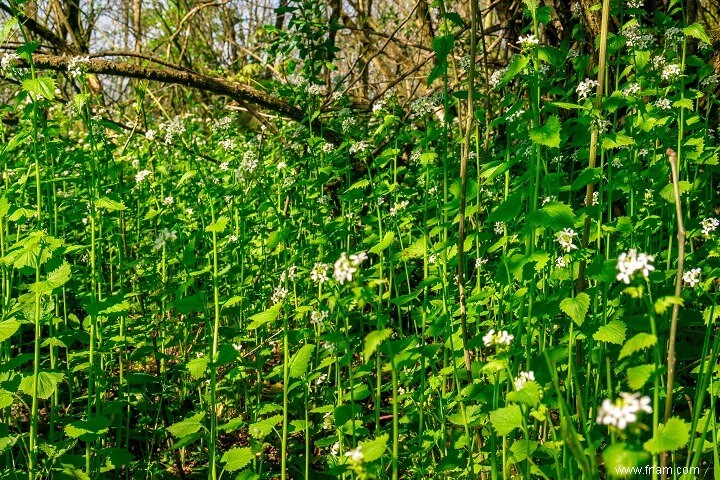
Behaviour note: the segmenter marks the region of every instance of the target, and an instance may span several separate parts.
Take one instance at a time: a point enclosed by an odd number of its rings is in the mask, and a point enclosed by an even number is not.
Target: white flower
[[[428,258],[428,263],[431,264],[435,264],[437,260],[437,255],[435,254],[431,254]]]
[[[277,170],[281,171],[288,167],[285,161],[279,161],[276,167],[277,169]]]
[[[520,36],[517,42],[523,50],[532,48],[534,46],[539,44],[538,38],[534,34],[530,34],[526,36]]]
[[[505,223],[503,222],[495,222],[494,227],[494,232],[499,235],[503,235],[505,230]]]
[[[328,316],[328,311],[317,311],[315,310],[311,312],[310,319],[311,323],[319,327]]]
[[[356,448],[345,452],[345,456],[348,457],[351,462],[357,464],[361,463],[364,459],[364,455],[362,451],[362,446],[358,445]]]
[[[192,217],[194,214],[194,210],[191,208],[187,208],[185,211],[185,212],[188,217]]]
[[[654,256],[643,253],[638,254],[636,249],[631,249],[626,253],[622,252],[618,258],[617,265],[618,274],[616,275],[617,280],[622,281],[626,284],[629,284],[635,273],[640,271],[644,279],[648,277],[650,272],[656,270],[652,263],[654,260]]]
[[[333,276],[341,285],[347,281],[352,281],[353,274],[357,272],[357,268],[368,256],[363,252],[359,254],[351,255],[349,259],[344,251],[334,265],[334,271]]]
[[[279,287],[276,287],[272,295],[271,296],[271,301],[273,304],[277,304],[282,302],[287,296],[288,294],[288,290],[281,286],[277,286]]]
[[[594,191],[592,195],[592,205],[598,205],[599,203],[599,191]]]
[[[135,179],[136,183],[139,183],[143,181],[147,176],[151,175],[151,172],[148,170],[141,170],[136,174]]]
[[[640,91],[640,85],[637,83],[630,83],[623,89],[622,93],[624,97],[633,97],[639,93]]]
[[[720,79],[717,74],[713,73],[701,81],[701,88],[704,90],[708,90],[713,88],[719,83]]]
[[[331,455],[336,456],[338,455],[339,451],[339,444],[340,443],[336,442],[331,447],[330,451]]]
[[[233,150],[237,147],[237,143],[235,139],[231,138],[227,138],[219,142],[219,144],[222,148],[224,150]]]
[[[671,27],[666,30],[665,35],[666,38],[669,43],[678,43],[682,41],[684,34],[682,30],[676,27]]]
[[[491,74],[491,76],[489,80],[489,84],[491,88],[497,88],[500,84],[502,80],[502,79],[507,71],[507,68],[503,68],[495,71]]]
[[[404,209],[409,205],[409,201],[405,200],[400,201],[402,202],[396,202],[393,207],[391,207],[389,212],[391,217],[392,216],[396,216],[398,212]]]
[[[145,132],[145,138],[150,141],[153,141],[155,138],[157,132],[155,131],[157,130],[150,129]]]
[[[353,154],[358,154],[363,153],[370,148],[370,144],[366,141],[360,141],[352,144],[349,149],[349,153],[355,155]]]
[[[86,56],[76,56],[71,58],[68,64],[68,70],[70,74],[73,78],[79,77],[85,73],[90,62],[90,58]]]
[[[580,100],[587,98],[592,92],[592,90],[598,86],[598,81],[591,79],[586,79],[581,81],[576,88],[576,91]]]
[[[669,99],[665,98],[661,98],[657,100],[656,100],[653,105],[657,108],[661,110],[669,110],[671,107],[671,103]]]
[[[710,233],[715,231],[720,224],[720,221],[715,218],[706,218],[701,221],[702,228],[702,232],[705,237],[709,237]]]
[[[478,258],[476,258],[475,261],[475,267],[476,269],[480,269],[482,266],[488,262],[488,259]]]
[[[629,424],[635,423],[638,419],[638,414],[642,412],[647,413],[652,413],[652,409],[650,405],[651,399],[647,396],[640,397],[639,393],[632,394],[623,392],[620,396],[614,403],[609,399],[604,400],[598,412],[597,423],[605,425],[613,426],[623,431]]]
[[[700,282],[701,270],[700,268],[695,268],[684,272],[683,277],[683,281],[689,285],[690,287],[694,287]]]
[[[555,262],[557,268],[562,268],[566,267],[566,263],[564,257],[561,256],[557,258]]]
[[[678,77],[681,73],[681,69],[680,65],[676,64],[668,64],[663,67],[663,70],[661,75],[663,80],[672,80]]]
[[[569,228],[566,228],[561,231],[556,233],[556,237],[555,241],[563,248],[565,252],[569,252],[578,247],[573,244],[573,238],[578,235],[574,230]]]
[[[534,371],[524,372],[526,371],[521,371],[518,375],[514,381],[514,385],[516,390],[521,390],[528,381],[535,381]]]
[[[317,262],[313,267],[310,273],[311,280],[316,283],[321,284],[327,281],[328,277],[327,273],[330,267],[330,265],[323,263]]]
[[[232,243],[236,242],[238,238],[236,235],[233,234],[229,236],[228,241]]]
[[[484,345],[487,347],[496,346],[509,346],[514,338],[515,337],[504,330],[497,332],[493,329],[490,329],[487,334],[482,337]]]
[[[308,93],[311,95],[321,95],[323,92],[323,87],[320,85],[313,84],[308,87]]]
[[[155,250],[159,250],[166,246],[167,241],[173,241],[177,239],[176,231],[170,231],[166,228],[164,228],[159,234],[155,241],[154,248]]]
[[[13,66],[16,62],[20,60],[20,56],[16,53],[12,52],[4,55],[0,61],[0,69],[5,70]]]
[[[174,203],[174,199],[172,196],[168,196],[163,199],[163,203],[165,206],[169,206],[173,204]]]
[[[630,8],[639,9],[643,7],[644,1],[642,0],[628,0],[627,3],[627,8]]]

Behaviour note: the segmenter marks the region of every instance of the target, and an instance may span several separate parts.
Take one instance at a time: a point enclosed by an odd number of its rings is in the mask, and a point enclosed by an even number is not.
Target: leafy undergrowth
[[[93,102],[80,63],[74,77],[83,90],[69,106],[55,99],[56,76],[7,64],[4,72],[23,87],[2,110],[19,121],[2,132],[0,217],[1,281],[0,443],[3,478],[121,478],[554,478],[607,477],[634,465],[658,476],[661,463],[690,478],[709,478],[720,465],[716,400],[720,394],[717,290],[720,273],[716,75],[709,63],[709,38],[700,24],[685,26],[678,12],[650,14],[623,4],[612,9],[621,26],[607,38],[607,76],[598,98],[596,52],[580,27],[574,44],[550,45],[537,36],[539,25],[550,21],[549,11],[527,2],[527,31],[506,68],[492,71],[487,86],[479,78],[465,201],[458,175],[465,125],[467,86],[462,71],[471,67],[454,41],[461,27],[450,22],[434,44],[438,59],[429,81],[441,90],[408,104],[389,93],[365,115],[352,110],[347,97],[333,98],[335,115],[322,115],[328,132],[280,120],[254,132],[219,108],[206,119],[189,111],[181,116],[149,118],[147,127],[124,130]],[[308,86],[300,102],[312,119],[325,99]],[[462,273],[458,276],[458,225],[461,202],[466,202]],[[684,251],[678,251],[678,210],[685,225]],[[677,204],[669,159],[678,163]],[[465,285],[465,305],[460,305],[459,277]],[[139,88],[136,114],[139,119],[144,90]],[[677,360],[667,359],[671,344]]]

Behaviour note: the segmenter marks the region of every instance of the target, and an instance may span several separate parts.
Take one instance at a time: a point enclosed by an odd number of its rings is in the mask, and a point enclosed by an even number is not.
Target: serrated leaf
[[[200,357],[192,360],[187,363],[186,367],[192,377],[197,380],[203,378],[205,374],[209,362],[206,357]]]
[[[524,55],[520,54],[514,56],[507,68],[502,78],[498,88],[502,88],[527,66],[530,60],[530,58]]]
[[[558,117],[554,115],[549,117],[543,125],[539,127],[534,127],[530,129],[529,135],[531,140],[536,143],[549,147],[556,148],[560,146],[561,136],[560,138],[561,125]]]
[[[359,445],[363,454],[363,462],[371,462],[380,459],[385,453],[389,436],[388,434],[382,434],[374,439],[359,442]]]
[[[266,310],[249,317],[250,323],[246,328],[250,330],[256,329],[265,324],[275,320],[277,317],[282,306],[282,304],[278,303]]]
[[[242,469],[252,461],[255,456],[253,453],[251,448],[247,447],[237,447],[229,450],[221,457],[221,462],[226,464],[224,468],[225,471],[232,472]]]
[[[54,372],[39,372],[38,377],[38,397],[42,399],[49,399],[57,389],[57,385],[64,377],[64,373]],[[34,391],[34,376],[28,376],[23,378],[20,384],[19,389],[23,392],[29,395],[33,395]]]
[[[647,364],[634,367],[628,368],[626,372],[627,376],[627,383],[630,388],[631,389],[636,391],[641,389],[647,382],[655,371],[655,366],[652,364]]]
[[[6,408],[10,406],[14,403],[14,399],[12,394],[6,390],[2,389],[0,389],[0,409],[2,409]]]
[[[77,421],[67,425],[64,427],[64,431],[67,436],[71,438],[89,441],[99,438],[100,436],[108,431],[111,422],[104,416],[99,416],[83,421]]]
[[[364,342],[363,355],[366,363],[372,355],[377,349],[381,343],[392,335],[392,329],[383,329],[379,330],[373,331],[366,335]]]
[[[703,24],[697,22],[682,29],[685,35],[693,37],[703,42],[708,45],[713,44],[709,36],[706,32]]]
[[[356,182],[345,190],[345,193],[358,189],[362,189],[366,188],[369,184],[369,180],[365,179],[363,179]]]
[[[675,200],[674,195],[674,188],[672,184],[667,184],[660,192],[660,196],[669,203],[674,203]],[[678,181],[678,187],[680,195],[681,196],[691,190],[692,186],[690,183],[684,180]]]
[[[589,184],[595,183],[601,176],[601,168],[585,168],[577,177],[573,182],[571,187],[573,191],[586,186]]]
[[[634,144],[635,140],[631,137],[627,135],[620,133],[615,133],[611,134],[606,134],[603,138],[602,144],[603,148],[608,149],[617,148]]]
[[[497,434],[501,436],[507,435],[517,428],[521,428],[523,418],[521,410],[519,406],[514,404],[507,407],[501,408],[490,412],[490,421]]]
[[[290,363],[289,372],[290,378],[299,378],[307,374],[310,360],[315,347],[314,345],[303,345],[292,357]]]
[[[213,223],[209,225],[205,228],[205,231],[213,233],[220,233],[224,230],[228,223],[229,219],[225,216],[221,216]]]
[[[0,322],[0,343],[8,339],[14,335],[17,331],[19,329],[20,323],[13,319],[11,319]]]
[[[577,294],[575,298],[566,298],[560,302],[560,309],[569,316],[578,326],[582,326],[583,323],[588,311],[590,303],[590,298],[586,293],[582,292]]]
[[[190,417],[170,425],[167,429],[172,435],[178,438],[186,437],[199,431],[202,427],[202,420],[204,416],[204,412],[200,412]]]
[[[683,447],[689,442],[689,425],[684,421],[676,417],[671,417],[666,424],[659,426],[656,435],[642,445],[650,454],[658,454],[669,451],[674,451]]]
[[[65,284],[69,280],[71,272],[71,267],[67,262],[63,262],[61,266],[51,272],[48,276],[46,281],[51,290],[59,287]]]
[[[107,197],[102,197],[96,201],[95,205],[97,208],[101,208],[114,211],[125,210],[126,208],[122,202],[113,200]]]
[[[395,236],[393,231],[388,231],[384,236],[382,240],[376,245],[369,249],[369,253],[379,254],[389,246],[392,242]]]
[[[27,79],[22,82],[22,89],[35,95],[43,97],[49,100],[54,100],[55,83],[52,78],[44,76],[45,77],[31,78]]]
[[[259,440],[263,438],[269,434],[274,428],[278,423],[282,421],[283,417],[282,415],[277,415],[261,420],[249,426],[249,432],[252,437]]]
[[[507,401],[515,403],[522,403],[530,407],[533,407],[540,403],[541,397],[540,385],[534,381],[527,381],[520,390],[514,391],[507,394]]]
[[[624,322],[617,320],[612,320],[606,325],[599,327],[598,331],[593,336],[594,340],[621,345],[622,345],[626,338],[626,326]]]
[[[636,352],[652,346],[657,342],[657,336],[650,334],[641,332],[626,341],[621,350],[618,358],[619,360],[628,356]]]
[[[423,236],[415,240],[411,245],[410,245],[400,252],[400,257],[404,260],[408,260],[413,258],[417,258],[424,257],[426,248],[426,238]]]

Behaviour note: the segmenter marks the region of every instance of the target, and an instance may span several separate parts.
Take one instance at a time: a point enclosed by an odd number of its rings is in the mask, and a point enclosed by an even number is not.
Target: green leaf
[[[593,336],[594,340],[622,345],[626,337],[626,326],[624,322],[617,320],[612,320],[606,325],[599,327],[598,331]]]
[[[2,389],[0,389],[0,409],[2,409],[6,408],[10,406],[14,403],[14,399],[12,394],[6,390]]]
[[[408,260],[414,258],[419,258],[425,256],[426,244],[426,238],[423,236],[417,239],[417,240],[400,252],[399,256],[404,260]]]
[[[683,29],[684,34],[695,38],[703,42],[708,45],[712,45],[712,41],[706,32],[703,24],[697,22],[684,28]]]
[[[514,56],[512,60],[508,66],[506,71],[502,78],[498,88],[502,88],[527,66],[531,58],[521,54],[519,54]]]
[[[67,425],[64,428],[64,432],[69,438],[80,439],[86,441],[91,441],[98,438],[107,432],[111,423],[105,416],[98,416],[85,421],[77,421]]]
[[[645,450],[652,454],[659,454],[668,451],[674,451],[683,447],[689,442],[689,425],[684,421],[676,417],[671,417],[666,424],[659,426],[657,434],[643,444]]]
[[[363,462],[371,462],[380,459],[385,453],[389,436],[388,434],[383,434],[372,440],[363,441],[359,442],[363,456]]]
[[[67,262],[63,262],[61,266],[51,272],[50,273],[47,278],[47,283],[50,288],[53,289],[57,288],[63,285],[69,280],[71,272],[71,267]]]
[[[232,472],[242,469],[252,461],[255,456],[253,453],[251,448],[247,447],[237,447],[229,450],[221,457],[221,462],[226,464],[224,468],[225,471]]]
[[[107,197],[102,197],[96,201],[95,206],[98,208],[103,208],[109,210],[116,211],[121,210],[125,210],[126,208],[122,202],[113,200]]]
[[[384,235],[382,240],[376,245],[369,249],[369,253],[379,254],[389,246],[392,242],[394,238],[394,232],[390,231]]]
[[[49,100],[54,99],[55,83],[53,79],[49,77],[40,77],[33,79],[27,79],[22,82],[22,89],[35,95],[43,97]]]
[[[49,399],[57,389],[58,383],[63,380],[65,374],[57,372],[39,372],[38,377],[38,398],[45,399]],[[20,384],[19,389],[23,392],[29,395],[33,395],[34,391],[34,378],[32,375],[23,378]]]
[[[206,357],[200,357],[192,360],[187,363],[186,367],[192,377],[197,380],[204,377],[209,362]]]
[[[204,416],[204,412],[201,412],[171,425],[167,429],[172,435],[178,438],[186,437],[197,432],[203,427],[201,422]]]
[[[540,443],[533,441],[529,441],[522,439],[514,442],[510,449],[511,455],[507,462],[512,463],[518,463],[524,460],[534,453]]]
[[[540,387],[538,383],[534,381],[527,381],[521,390],[513,391],[507,394],[507,401],[517,403],[522,403],[530,407],[536,406],[541,401]]]
[[[509,196],[506,200],[493,210],[486,221],[491,224],[497,222],[508,222],[515,219],[520,213],[522,206],[522,194],[519,192]]]
[[[356,182],[345,190],[345,193],[358,189],[362,189],[366,188],[369,184],[369,180],[365,179],[363,179]]]
[[[612,134],[608,134],[603,137],[602,145],[604,149],[609,149],[632,145],[636,142],[632,137],[621,133],[614,133]]]
[[[513,430],[522,426],[522,413],[520,407],[517,405],[511,405],[509,406],[495,410],[490,413],[490,421],[498,435],[503,436],[507,435],[513,431]]]
[[[228,223],[229,219],[225,216],[221,216],[213,223],[209,225],[205,228],[205,231],[210,232],[217,233],[221,233],[225,228]]]
[[[259,421],[249,426],[249,432],[252,437],[259,440],[263,438],[269,434],[280,421],[281,423],[283,416],[279,414]]]
[[[675,199],[674,194],[674,188],[672,184],[667,184],[660,192],[660,196],[669,203],[674,203]],[[681,196],[691,190],[692,186],[690,183],[684,180],[678,181],[678,187],[680,195]]]
[[[574,298],[566,298],[560,302],[560,309],[569,316],[578,326],[582,326],[584,320],[589,308],[590,298],[585,292],[581,292]]]
[[[601,168],[585,168],[578,176],[571,186],[572,190],[576,190],[580,188],[584,187],[589,184],[595,183],[601,176]]]
[[[606,447],[602,454],[603,461],[605,462],[605,470],[610,476],[615,477],[626,478],[626,475],[613,475],[614,472],[630,471],[634,467],[640,466],[647,463],[650,456],[645,452],[641,450],[633,450],[630,445],[623,443],[616,443]]]
[[[557,116],[553,115],[548,118],[543,126],[531,128],[529,134],[532,141],[548,147],[556,148],[560,146],[561,136],[560,138],[561,127],[559,119]]]
[[[14,335],[18,330],[20,325],[15,319],[11,319],[0,322],[0,343],[8,339]]]
[[[392,335],[392,329],[384,329],[380,330],[373,331],[366,335],[364,343],[364,347],[363,352],[364,360],[367,362],[372,355],[377,349],[381,343]]]
[[[621,349],[618,359],[620,360],[636,352],[654,345],[657,341],[657,336],[643,332],[637,334],[625,342],[625,343]]]
[[[253,330],[258,328],[263,325],[276,319],[283,304],[278,303],[266,310],[249,317],[250,323],[247,327],[248,330]]]
[[[18,26],[18,21],[16,17],[10,17],[5,23],[0,31],[0,44],[4,44],[10,37],[13,32]]]
[[[634,367],[628,368],[626,372],[627,376],[627,384],[631,389],[636,391],[641,389],[647,382],[655,371],[655,366],[652,364],[647,364]]]
[[[560,230],[564,228],[572,228],[574,224],[575,215],[571,207],[563,203],[557,202],[549,202],[540,209],[530,213],[526,216],[526,220],[529,225],[538,225],[551,228],[555,230]]]
[[[290,378],[299,378],[303,376],[307,373],[311,357],[315,347],[314,345],[304,345],[291,357],[289,371]]]

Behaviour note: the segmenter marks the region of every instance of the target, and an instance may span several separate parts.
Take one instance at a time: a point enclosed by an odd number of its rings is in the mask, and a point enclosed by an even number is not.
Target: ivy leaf
[[[561,127],[559,119],[557,116],[553,115],[548,118],[543,126],[531,128],[529,134],[532,141],[548,147],[556,148],[560,146],[561,136],[560,138]]]
[[[581,292],[574,298],[566,298],[560,302],[560,309],[569,316],[578,326],[582,326],[584,319],[588,311],[590,302],[590,298],[585,292]]]
[[[490,421],[499,436],[503,436],[507,435],[517,428],[521,427],[523,418],[521,410],[518,405],[512,405],[495,410],[490,413]]]
[[[606,325],[599,327],[598,331],[593,336],[594,340],[610,343],[622,345],[626,337],[626,326],[624,322],[617,320],[612,320]]]
[[[304,345],[293,355],[290,361],[289,374],[291,378],[299,378],[303,376],[307,373],[311,356],[315,347],[314,345]]]
[[[689,425],[684,421],[676,417],[671,417],[665,425],[660,425],[655,436],[643,444],[644,449],[652,454],[659,454],[663,452],[676,450],[685,446],[689,440]]]
[[[251,447],[237,447],[229,450],[221,457],[221,462],[226,464],[224,468],[225,471],[232,472],[242,469],[252,461],[254,457]]]
[[[55,84],[53,79],[45,76],[32,79],[27,79],[22,82],[22,89],[35,95],[43,97],[49,100],[54,100]]]
[[[647,382],[655,371],[655,366],[652,364],[647,364],[634,367],[628,368],[626,373],[627,375],[627,384],[631,389],[636,391],[641,389]]]
[[[637,334],[625,342],[625,343],[621,349],[618,359],[618,361],[636,352],[654,345],[657,341],[657,336],[642,332]]]

